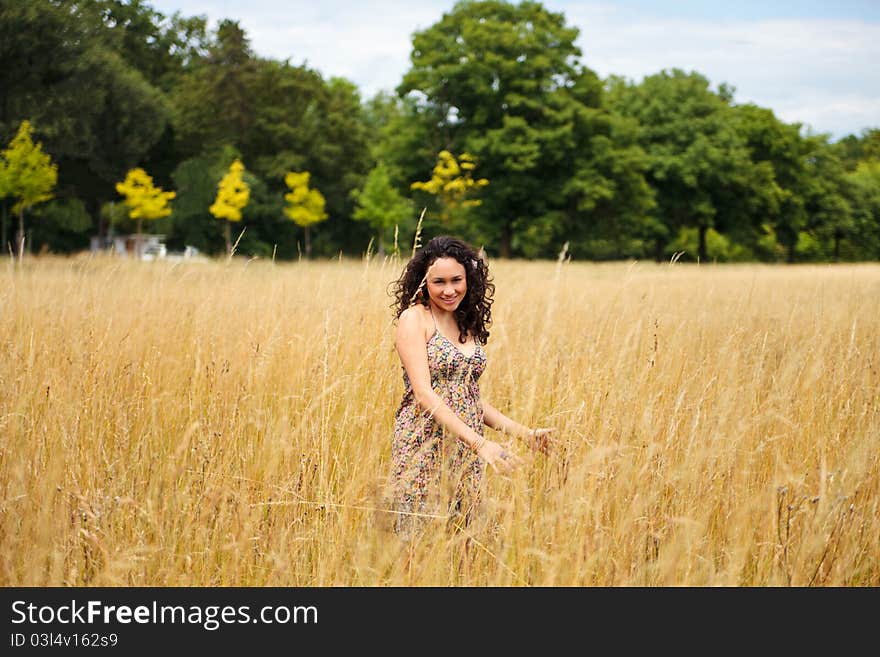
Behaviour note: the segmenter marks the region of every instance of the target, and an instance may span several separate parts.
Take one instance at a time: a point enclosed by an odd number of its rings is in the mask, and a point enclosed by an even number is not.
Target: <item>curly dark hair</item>
[[[490,277],[486,261],[472,246],[457,238],[442,235],[435,237],[415,252],[397,281],[392,283],[394,302],[391,307],[396,311],[396,318],[400,317],[404,310],[417,303],[429,308],[429,299],[425,283],[427,270],[438,258],[450,257],[462,264],[466,273],[467,292],[454,313],[459,332],[459,342],[465,343],[470,332],[485,346],[490,335],[487,329],[491,322],[491,308],[495,287]]]

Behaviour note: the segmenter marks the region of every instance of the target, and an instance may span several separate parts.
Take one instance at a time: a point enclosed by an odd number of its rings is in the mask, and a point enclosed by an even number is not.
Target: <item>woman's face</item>
[[[463,265],[454,258],[448,257],[437,258],[428,270],[426,282],[430,301],[438,309],[450,312],[454,311],[462,301],[467,291],[466,273]]]

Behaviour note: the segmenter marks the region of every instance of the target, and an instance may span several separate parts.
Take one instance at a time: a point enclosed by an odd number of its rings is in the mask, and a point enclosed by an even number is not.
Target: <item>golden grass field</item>
[[[880,586],[880,264],[800,266],[490,262],[497,289],[482,395],[505,413],[530,426],[557,426],[558,446],[552,457],[533,456],[509,478],[488,473],[482,521],[464,533],[449,532],[442,521],[409,550],[389,529],[382,493],[388,475],[393,415],[403,391],[387,287],[404,263],[380,259],[278,264],[268,262],[144,263],[84,256],[32,258],[16,269],[6,260],[0,281],[0,585],[177,586],[495,585],[508,586]]]

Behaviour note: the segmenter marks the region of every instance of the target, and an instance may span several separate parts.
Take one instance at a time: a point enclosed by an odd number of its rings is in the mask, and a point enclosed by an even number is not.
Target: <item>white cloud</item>
[[[773,109],[783,120],[808,124],[814,132],[830,132],[835,138],[868,127],[880,126],[880,28],[880,23],[848,19],[743,19],[677,18],[612,3],[547,0],[543,4],[552,11],[564,12],[568,24],[579,27],[583,63],[604,76],[615,73],[639,81],[644,75],[675,67],[701,72],[715,85],[725,81],[735,87],[737,102],[751,102]],[[378,0],[356,3],[344,0],[281,3],[271,0],[252,0],[245,4],[220,0],[156,0],[152,3],[163,13],[180,7],[185,15],[206,14],[214,21],[227,15],[238,18],[247,31],[255,51],[264,56],[307,63],[325,76],[343,76],[358,84],[365,99],[380,89],[393,90],[408,68],[412,34],[437,22],[454,4],[453,0]]]
[[[269,0],[256,0],[248,5],[240,5],[235,10],[241,25],[245,28],[254,50],[262,56],[289,60],[294,64],[308,63],[309,67],[319,70],[325,77],[336,76],[348,78],[358,85],[365,99],[381,89],[392,90],[398,85],[409,66],[412,34],[435,23],[451,5],[447,2],[438,0],[411,2],[404,0],[377,0],[367,3],[354,3],[336,0],[313,3],[292,2],[279,11],[278,4]],[[201,13],[208,14],[212,24],[227,15],[202,9]],[[205,8],[204,0],[194,6]],[[169,5],[181,0],[165,0]]]
[[[838,19],[791,19],[718,21],[653,18],[638,20],[629,12],[610,10],[607,5],[579,5],[565,12],[569,22],[582,29],[579,44],[584,52],[584,63],[604,76],[613,73],[639,81],[644,75],[675,67],[701,72],[715,85],[726,82],[736,87],[735,100],[740,103],[751,102],[773,109],[782,120],[803,123],[815,132],[831,132],[836,138],[880,123],[880,69],[874,63],[880,61],[880,24]]]

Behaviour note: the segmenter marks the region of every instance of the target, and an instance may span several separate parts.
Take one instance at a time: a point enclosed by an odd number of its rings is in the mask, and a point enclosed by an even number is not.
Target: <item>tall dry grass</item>
[[[482,395],[524,424],[558,427],[558,449],[552,458],[535,457],[509,478],[488,474],[482,519],[464,532],[449,532],[441,519],[417,544],[406,546],[388,531],[382,492],[389,466],[393,414],[403,390],[386,288],[403,264],[379,260],[284,264],[179,264],[40,258],[0,274],[0,585],[769,585],[880,586],[880,265],[794,267],[492,262],[497,289]]]

